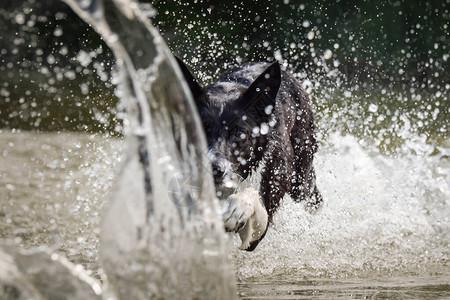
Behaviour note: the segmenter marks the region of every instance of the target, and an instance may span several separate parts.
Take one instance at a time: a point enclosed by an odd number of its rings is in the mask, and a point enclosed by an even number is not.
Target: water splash
[[[295,275],[293,281],[305,276],[333,277],[380,276],[389,280],[391,274],[448,274],[449,254],[449,186],[448,97],[450,86],[445,80],[449,54],[442,56],[432,49],[421,55],[409,41],[410,27],[399,41],[406,41],[406,47],[396,49],[404,55],[392,62],[390,54],[380,59],[366,56],[364,41],[387,44],[388,40],[376,31],[359,30],[360,36],[356,37],[346,21],[336,17],[335,4],[331,9],[320,9],[324,4],[271,3],[276,6],[295,5],[287,14],[295,13],[292,25],[282,15],[276,16],[273,11],[247,10],[250,15],[238,19],[246,24],[233,25],[236,20],[236,9],[241,16],[244,5],[254,5],[249,2],[235,8],[198,4],[205,12],[195,16],[196,21],[184,22],[184,16],[192,13],[196,7],[177,0],[177,6],[161,10],[159,16],[174,15],[175,26],[165,25],[166,37],[175,51],[186,56],[201,79],[209,81],[229,66],[253,59],[270,60],[274,56],[285,60],[282,66],[299,71],[296,75],[313,96],[320,138],[323,144],[317,158],[318,182],[326,198],[325,208],[315,216],[307,214],[301,205],[285,200],[266,239],[252,255],[235,250],[236,272],[244,281],[253,276]],[[105,196],[110,190],[113,167],[118,163],[117,142],[89,136],[92,143],[105,142],[103,149],[85,147],[84,137],[62,134],[55,136],[14,133],[1,144],[0,191],[3,200],[0,222],[2,237],[12,237],[25,247],[47,244],[96,272],[98,267],[98,212]],[[1,119],[11,128],[20,128],[14,120],[30,123],[32,128],[56,128],[45,124],[46,116],[53,121],[58,114],[50,109],[64,102],[63,124],[67,130],[75,118],[66,109],[73,98],[65,98],[69,90],[79,90],[71,85],[73,74],[82,74],[80,66],[59,66],[58,61],[68,53],[67,45],[58,40],[51,42],[47,51],[41,41],[47,40],[35,32],[44,28],[33,24],[57,23],[47,15],[40,15],[36,1],[31,0],[9,13],[11,24],[0,18],[3,28],[17,27],[6,31],[19,33],[9,41],[14,47],[2,49],[6,63],[3,74],[12,74],[17,67],[16,62],[22,62],[16,79],[36,78],[28,64],[38,65],[38,74],[45,79],[38,87],[47,92],[41,103],[30,86],[16,88],[8,79],[3,82],[0,91],[7,117]],[[92,67],[103,81],[109,80],[108,61],[99,56],[109,50],[101,46],[93,50],[77,51],[73,61],[82,66]],[[447,24],[438,28],[433,25],[443,21],[445,3],[424,3],[429,7],[424,19],[415,30],[434,29],[419,33],[437,38],[446,36],[435,32],[448,30]],[[215,27],[225,26],[265,35],[268,27],[279,38],[277,43],[236,35],[225,35]],[[85,97],[72,100],[78,110],[86,103],[93,105],[98,102],[93,92],[95,87],[84,82],[79,87]],[[70,29],[56,26],[50,33],[56,38],[71,36]],[[326,39],[325,24],[342,24],[334,28],[336,40]],[[367,62],[368,69],[356,69],[355,75],[346,73],[347,66],[358,65],[361,60]],[[282,32],[290,34],[286,39],[276,27],[276,23],[294,27]],[[350,23],[362,16],[357,8],[347,17]],[[30,49],[37,57],[35,62],[25,58],[26,49]],[[102,108],[94,115],[100,120],[108,117]],[[74,128],[90,130],[88,118],[79,120],[87,124]],[[271,288],[283,289],[276,281],[270,281]],[[436,50],[445,51],[445,43],[438,42]],[[56,85],[62,78],[66,79],[64,89]],[[410,74],[411,64],[421,75]],[[146,78],[153,73],[145,71],[138,74]],[[60,21],[64,13],[57,12],[54,17]],[[124,77],[120,75],[112,79],[121,83]],[[117,94],[128,95],[126,90],[118,89]],[[382,67],[392,65],[393,74]],[[354,59],[355,64],[349,64],[345,57]],[[113,104],[107,108],[116,116]],[[366,72],[375,76],[364,80]],[[254,281],[264,281],[264,277],[257,277]],[[399,8],[393,8],[394,14],[400,13]],[[380,7],[393,4],[383,2]]]
[[[99,300],[103,291],[101,283],[89,276],[87,272],[79,265],[74,265],[65,258],[60,256],[45,249],[35,249],[31,251],[24,251],[11,246],[0,245],[0,299],[60,299],[67,298],[76,299]]]
[[[134,1],[77,1],[65,1],[100,34],[115,54],[120,71],[123,97],[127,102],[129,126],[127,134],[127,157],[113,189],[113,199],[106,207],[102,221],[101,246],[101,261],[112,287],[121,298],[145,299],[149,297],[177,299],[194,298],[206,299],[211,298],[231,299],[235,297],[234,278],[228,266],[224,243],[224,230],[218,220],[214,203],[215,197],[208,163],[202,151],[206,146],[199,119],[185,85],[174,62],[174,58],[155,29]],[[199,191],[197,200],[185,184],[175,193],[169,193],[168,188],[175,174],[190,174],[185,180]],[[179,199],[188,199],[187,205],[180,205]]]
[[[252,255],[235,251],[238,275],[243,279],[255,276],[296,274],[297,278],[306,277],[360,277],[375,276],[448,274],[449,251],[448,250],[450,225],[448,217],[450,213],[450,192],[448,188],[448,174],[441,171],[450,167],[449,161],[436,156],[423,156],[410,155],[391,157],[371,152],[363,148],[356,137],[335,133],[329,135],[317,158],[318,183],[326,201],[320,212],[312,215],[305,211],[303,204],[295,203],[287,197],[263,243]]]

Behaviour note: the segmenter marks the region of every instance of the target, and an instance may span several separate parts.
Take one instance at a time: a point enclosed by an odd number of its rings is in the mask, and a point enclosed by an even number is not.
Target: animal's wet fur
[[[269,224],[283,197],[287,192],[295,201],[307,201],[308,206],[313,208],[321,205],[322,197],[316,186],[313,158],[317,148],[314,119],[309,96],[291,74],[281,69],[277,62],[271,64],[263,62],[249,63],[226,71],[213,83],[203,88],[199,85],[184,63],[178,60],[180,66],[192,92],[205,130],[216,185],[218,188],[225,183],[239,184],[257,169],[261,171],[259,196],[268,214]],[[252,251],[264,236],[265,231],[258,240],[253,242],[247,250]]]

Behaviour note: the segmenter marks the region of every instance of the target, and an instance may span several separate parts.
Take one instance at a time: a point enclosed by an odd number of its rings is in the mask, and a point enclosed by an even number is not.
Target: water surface
[[[301,203],[293,203],[287,197],[264,241],[252,254],[235,249],[236,238],[229,241],[239,283],[239,294],[244,299],[334,299],[338,298],[403,299],[444,299],[450,297],[449,246],[449,219],[450,211],[448,181],[449,160],[445,154],[388,156],[366,149],[353,136],[334,133],[327,136],[317,157],[318,181],[327,203],[316,215],[306,212]],[[0,237],[14,242],[26,248],[46,245],[86,268],[95,276],[102,274],[98,262],[99,218],[102,205],[108,197],[116,169],[122,159],[124,143],[121,139],[86,134],[64,133],[39,133],[2,131],[0,135]]]

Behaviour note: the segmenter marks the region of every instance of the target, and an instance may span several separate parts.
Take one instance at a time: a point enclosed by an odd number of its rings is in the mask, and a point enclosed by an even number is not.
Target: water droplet
[[[260,132],[263,136],[264,135],[268,134],[269,130],[269,126],[265,123],[262,123],[260,127]]]
[[[62,28],[58,27],[54,29],[53,35],[56,37],[58,37],[63,35],[63,31]]]
[[[78,53],[76,58],[80,64],[84,67],[88,66],[91,63],[92,59],[90,55],[86,51],[80,50]]]
[[[332,51],[330,49],[326,49],[324,53],[324,59],[327,60],[331,58],[332,56]]]
[[[373,113],[377,112],[378,108],[379,107],[375,104],[370,104],[368,108],[369,111]]]

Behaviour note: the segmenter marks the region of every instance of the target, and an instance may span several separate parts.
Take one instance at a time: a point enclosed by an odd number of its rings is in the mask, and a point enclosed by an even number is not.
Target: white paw
[[[226,231],[231,232],[238,232],[240,236],[242,244],[239,248],[242,249],[246,249],[250,247],[250,243],[259,239],[264,233],[267,227],[268,217],[267,212],[259,198],[259,193],[252,189],[246,189],[228,197],[228,206],[222,216]]]

